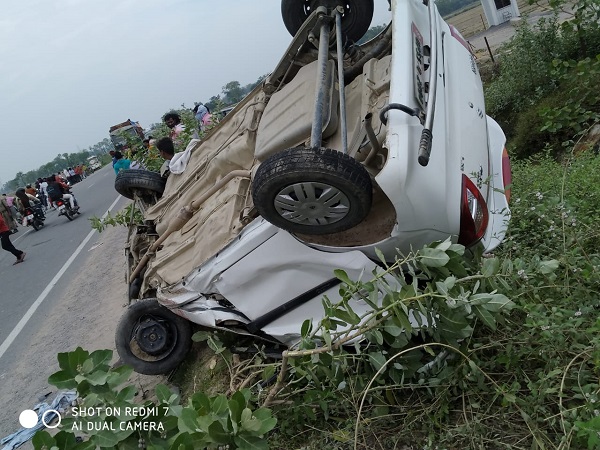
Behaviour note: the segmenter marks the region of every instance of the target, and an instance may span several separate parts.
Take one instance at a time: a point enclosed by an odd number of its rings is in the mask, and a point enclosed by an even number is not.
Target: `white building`
[[[520,14],[516,0],[481,0],[485,15],[489,26],[499,25],[513,18],[520,17]]]

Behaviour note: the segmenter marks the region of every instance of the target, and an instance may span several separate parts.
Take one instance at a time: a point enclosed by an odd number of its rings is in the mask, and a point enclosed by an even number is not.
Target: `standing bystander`
[[[158,150],[161,157],[165,159],[163,164],[160,169],[161,176],[167,178],[170,172],[169,169],[169,164],[175,153],[174,146],[172,139],[168,137],[164,137],[157,141],[156,146]]]
[[[115,174],[117,174],[122,170],[126,170],[130,168],[131,162],[129,159],[123,157],[122,153],[116,150],[115,155],[116,161],[113,167]]]

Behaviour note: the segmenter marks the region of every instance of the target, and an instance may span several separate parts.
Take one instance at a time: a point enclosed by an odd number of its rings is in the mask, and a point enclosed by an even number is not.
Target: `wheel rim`
[[[350,202],[347,196],[337,188],[328,184],[316,182],[304,182],[290,185],[282,189],[275,197],[274,205],[277,211],[285,220],[299,224],[314,225],[323,225],[337,222],[347,216],[350,210]]]
[[[175,328],[169,321],[158,317],[150,316],[145,316],[139,319],[137,326],[132,331],[130,341],[130,347],[134,355],[141,360],[150,361],[157,361],[165,358],[170,355],[177,343],[177,332]]]

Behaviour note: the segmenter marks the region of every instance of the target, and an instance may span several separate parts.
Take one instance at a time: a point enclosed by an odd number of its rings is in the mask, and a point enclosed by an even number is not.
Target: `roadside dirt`
[[[125,290],[125,259],[123,255],[123,247],[127,232],[125,227],[110,227],[97,236],[96,242],[88,252],[82,265],[75,270],[79,274],[69,285],[58,303],[45,312],[46,316],[42,328],[22,333],[19,339],[24,342],[23,348],[28,348],[13,372],[3,373],[0,369],[0,396],[5,402],[0,411],[0,438],[19,429],[18,416],[23,409],[34,407],[42,397],[48,395],[44,401],[50,402],[59,390],[47,383],[48,376],[59,370],[56,357],[59,352],[71,351],[79,346],[90,352],[99,349],[110,349],[114,350],[113,363],[118,360],[114,344],[115,328],[127,301]],[[166,382],[165,377],[134,374],[130,381],[141,389],[153,391],[155,384]],[[19,448],[32,448],[29,443]]]

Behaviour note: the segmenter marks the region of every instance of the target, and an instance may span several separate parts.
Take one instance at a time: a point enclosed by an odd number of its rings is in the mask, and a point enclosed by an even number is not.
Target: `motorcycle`
[[[55,201],[54,200],[54,204],[58,211],[58,215],[65,215],[69,221],[73,220],[75,216],[80,214],[78,205],[75,199],[75,208],[72,208],[69,201],[62,198]]]
[[[340,300],[339,281],[333,274],[336,269],[344,270],[351,280],[365,280],[383,261],[393,262],[397,255],[436,241],[446,240],[489,253],[503,241],[510,217],[509,201],[510,164],[501,127],[485,113],[483,90],[474,55],[458,31],[443,21],[433,1],[399,0],[391,1],[392,23],[365,44],[346,44],[358,41],[368,29],[373,13],[373,0],[312,1],[310,10],[297,0],[281,0],[284,23],[294,38],[276,69],[200,140],[191,140],[182,157],[169,163],[171,173],[166,181],[151,171],[129,170],[118,172],[114,189],[133,201],[143,215],[143,223],[131,225],[126,248],[130,304],[116,328],[116,347],[122,361],[145,375],[167,373],[181,362],[190,346],[191,323],[292,348],[300,341],[303,321],[312,318],[314,326],[324,315],[321,299],[326,295],[332,303]],[[371,309],[365,302],[352,300],[352,309],[360,317]]]
[[[22,224],[26,226],[30,226],[36,231],[37,231],[44,226],[44,222],[46,218],[43,208],[41,204],[36,204],[32,206],[27,208],[26,207],[23,215]]]

